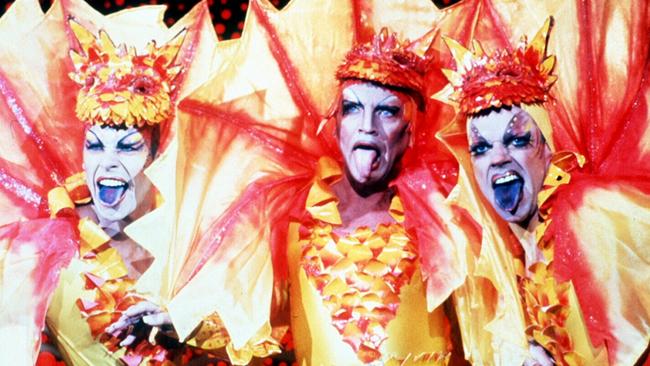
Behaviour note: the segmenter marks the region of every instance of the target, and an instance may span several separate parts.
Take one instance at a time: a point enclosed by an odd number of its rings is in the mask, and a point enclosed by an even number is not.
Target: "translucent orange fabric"
[[[568,150],[584,155],[587,164],[570,174],[570,182],[555,189],[547,234],[555,240],[555,273],[558,280],[572,282],[594,347],[606,347],[610,365],[632,365],[646,348],[650,339],[648,284],[650,250],[646,243],[650,242],[648,219],[650,198],[648,151],[649,49],[648,37],[650,26],[649,7],[646,1],[607,2],[559,1],[491,1],[478,0],[464,2],[453,7],[455,22],[444,25],[447,35],[465,45],[472,39],[478,39],[488,52],[501,48],[511,48],[522,34],[532,36],[549,15],[556,19],[550,38],[548,53],[557,56],[556,74],[560,77],[552,91],[553,100],[545,104],[551,116],[552,138],[557,151]],[[473,321],[489,331],[489,338],[497,344],[519,345],[524,358],[526,339],[516,335],[526,327],[517,294],[512,258],[518,256],[518,243],[507,226],[503,225],[474,185],[465,132],[465,121],[459,118],[442,133],[444,139],[454,152],[462,167],[455,197],[458,204],[468,209],[485,230],[475,279],[487,278],[506,300],[497,304],[496,314],[473,315]],[[504,361],[500,351],[485,344],[474,344],[476,359],[486,363],[511,364],[522,357]]]
[[[82,151],[85,125],[75,117],[75,102],[78,89],[67,74],[73,69],[68,53],[70,49],[79,47],[69,29],[68,19],[72,18],[95,33],[104,28],[117,44],[125,43],[142,49],[151,39],[163,44],[184,29],[188,29],[178,60],[184,71],[177,86],[179,99],[203,82],[220,61],[215,54],[217,39],[211,23],[207,3],[198,5],[170,29],[163,21],[164,6],[142,7],[104,16],[81,0],[63,0],[55,2],[44,15],[38,1],[18,0],[0,20],[0,141],[0,224],[28,220],[3,227],[1,251],[5,254],[0,261],[3,274],[1,288],[3,292],[3,316],[19,313],[28,317],[34,314],[34,321],[23,326],[41,330],[49,300],[58,282],[60,268],[65,266],[75,254],[79,240],[76,220],[49,219],[36,220],[49,217],[47,191],[65,183],[67,178],[82,170]],[[11,294],[5,282],[13,278],[17,281],[24,278],[25,292],[34,287],[41,291],[28,295]],[[174,132],[173,124],[169,123],[167,127],[162,129],[161,150],[167,145]],[[16,342],[39,343],[38,334],[20,334],[11,339]],[[34,357],[39,347],[32,347],[24,357]],[[69,301],[66,312],[74,305],[75,298],[65,298]],[[13,265],[17,259],[24,261],[25,266]],[[26,266],[34,261],[39,265],[33,268]],[[20,241],[13,236],[20,234]],[[66,216],[74,212],[63,212]],[[54,322],[65,321],[57,318]]]
[[[391,1],[370,2],[339,0],[331,2],[293,1],[280,11],[264,0],[251,1],[243,34],[228,63],[207,83],[181,102],[178,155],[168,157],[150,170],[151,179],[161,188],[166,204],[153,214],[148,228],[140,227],[143,239],[153,243],[171,236],[170,250],[160,249],[154,254],[166,260],[170,269],[162,282],[162,303],[167,305],[179,335],[184,338],[207,316],[216,310],[228,330],[235,349],[243,348],[271,320],[272,296],[276,284],[287,281],[287,231],[290,218],[302,213],[307,191],[314,176],[318,158],[322,156],[338,157],[334,121],[326,122],[319,135],[317,131],[339,91],[334,71],[355,42],[368,41],[371,34],[386,24],[403,36],[420,37],[423,53],[433,38],[438,42],[435,21],[446,16],[427,1],[416,1],[409,5],[397,6]],[[415,137],[409,155],[404,157],[402,173],[395,182],[408,212],[407,226],[418,233],[424,275],[427,279],[429,308],[438,307],[463,280],[466,267],[453,245],[463,246],[466,239],[463,233],[446,224],[456,214],[445,208],[441,201],[456,180],[456,167],[451,157],[435,140],[434,134],[439,125],[438,108],[433,108],[414,126]],[[144,232],[152,233],[153,224],[168,223],[171,231],[145,239]],[[442,86],[442,75],[433,68],[430,89]],[[168,180],[173,172],[177,182]]]
[[[41,332],[45,319],[45,314],[53,292],[58,283],[59,271],[67,265],[77,249],[77,235],[74,221],[65,219],[39,219],[5,225],[0,227],[0,339],[6,347],[0,358],[3,364],[20,365],[34,364],[40,347]]]

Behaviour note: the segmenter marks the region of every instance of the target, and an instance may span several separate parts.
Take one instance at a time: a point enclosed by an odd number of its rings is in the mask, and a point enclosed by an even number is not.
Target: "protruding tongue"
[[[99,197],[102,202],[108,205],[112,205],[120,199],[126,188],[126,186],[119,186],[115,187],[103,186],[100,185],[99,190]]]
[[[504,210],[512,214],[516,210],[522,195],[523,181],[522,179],[517,179],[510,182],[503,184],[498,185],[494,187],[494,192],[496,203]]]
[[[377,153],[375,149],[356,148],[353,153],[354,158],[356,167],[361,176],[365,178],[369,177],[371,172],[373,168],[374,163],[377,157]]]

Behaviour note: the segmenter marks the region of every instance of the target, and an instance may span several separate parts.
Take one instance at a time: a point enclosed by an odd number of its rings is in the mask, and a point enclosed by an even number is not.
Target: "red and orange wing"
[[[76,224],[75,220],[57,219],[39,219],[0,226],[0,338],[9,352],[3,352],[0,358],[4,364],[34,364],[39,351],[41,332],[44,326],[46,312],[52,295],[58,283],[59,271],[66,266],[75,254],[77,249],[77,239]],[[52,238],[56,238],[54,243]]]
[[[180,337],[185,337],[207,316],[216,310],[229,331],[235,349],[242,349],[268,322],[274,280],[281,281],[286,270],[285,251],[288,221],[292,213],[304,210],[304,200],[300,200],[313,176],[318,158],[324,155],[337,156],[333,123],[328,123],[319,135],[318,128],[338,93],[335,70],[349,49],[386,22],[395,22],[397,33],[430,42],[436,35],[433,22],[442,16],[429,2],[421,0],[413,8],[406,6],[390,18],[382,18],[381,5],[394,7],[387,1],[367,2],[344,0],[330,2],[292,1],[283,10],[277,10],[266,0],[251,1],[242,37],[229,52],[230,59],[211,79],[181,103],[178,156],[169,156],[166,165],[150,169],[153,182],[167,187],[161,190],[167,203],[149,223],[166,223],[173,229],[168,235],[173,241],[159,255],[167,261],[160,274],[165,276],[161,300],[169,309]],[[455,180],[455,165],[439,155],[431,154],[447,164],[442,171],[450,173],[445,177],[433,177],[430,173],[405,177],[400,181],[407,196],[414,197],[421,193],[421,185],[436,192],[448,190]],[[453,286],[445,286],[449,272],[440,271],[440,289],[432,302],[435,306],[447,297]],[[414,217],[413,225],[426,221],[425,215],[437,215],[436,211],[425,209],[427,197],[408,207],[420,207]],[[439,218],[427,239],[449,234],[445,223]],[[437,142],[432,138],[427,142],[415,141],[423,153]],[[420,167],[424,163],[414,155],[409,166]],[[164,184],[170,172],[176,172],[176,182]],[[426,129],[439,124],[432,115]],[[408,22],[409,17],[417,17],[418,22]],[[446,254],[452,240],[445,242]],[[455,287],[462,276],[454,277]],[[437,15],[427,21],[426,14]],[[155,240],[143,238],[153,245]],[[434,136],[430,132],[419,136]],[[434,199],[441,201],[443,193]]]
[[[585,3],[581,1],[499,1],[478,0],[462,2],[449,10],[467,15],[464,27],[450,25],[447,35],[468,46],[471,39],[478,39],[486,51],[513,47],[522,34],[532,36],[549,15],[555,19],[547,53],[558,57],[555,69],[558,79],[552,90],[553,101],[547,103],[553,127],[553,140],[558,150],[577,152],[586,158],[586,166],[571,173],[571,181],[555,191],[551,218],[552,222],[547,232],[555,238],[556,276],[573,282],[594,347],[607,345],[610,362],[617,364],[633,364],[648,344],[648,322],[647,275],[649,254],[642,243],[650,241],[647,216],[650,205],[648,179],[648,100],[649,45],[647,41],[650,27],[649,6],[643,1]],[[508,228],[500,228],[492,212],[481,207],[486,205],[466,173],[471,171],[464,128],[459,123],[445,130],[445,140],[455,152],[462,167],[459,202],[483,222],[483,247],[479,265],[500,293],[516,298],[516,285],[498,273],[508,267]],[[495,322],[517,311],[500,310],[496,312]]]

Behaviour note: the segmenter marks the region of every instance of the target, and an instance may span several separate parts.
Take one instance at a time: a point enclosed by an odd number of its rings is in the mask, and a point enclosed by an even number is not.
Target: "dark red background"
[[[248,4],[248,0],[208,0],[215,29],[220,39],[239,38],[243,26],[244,19]],[[100,11],[104,13],[108,13],[129,7],[147,4],[169,4],[165,18],[168,24],[172,24],[196,4],[199,0],[178,1],[160,0],[87,0],[87,2]],[[432,0],[437,6],[441,8],[457,2],[460,0]],[[0,3],[0,15],[14,2],[2,0]],[[288,0],[269,0],[275,5],[280,8],[290,1]],[[40,0],[42,7],[45,9],[49,8],[52,0]]]

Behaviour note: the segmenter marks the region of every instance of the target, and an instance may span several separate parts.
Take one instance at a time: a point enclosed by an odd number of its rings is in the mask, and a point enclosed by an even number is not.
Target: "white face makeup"
[[[143,170],[150,160],[149,144],[141,132],[135,128],[119,129],[108,127],[92,126],[86,130],[83,160],[87,183],[91,193],[95,210],[101,221],[116,221],[121,220],[131,214],[144,199],[151,187],[149,180],[143,175]]]
[[[342,92],[342,102],[338,117],[338,139],[339,147],[343,156],[347,173],[353,184],[359,187],[371,187],[386,184],[394,167],[398,163],[409,144],[410,134],[409,122],[415,111],[415,104],[410,96],[402,93],[368,83],[354,83],[344,88]]]
[[[518,106],[508,109],[504,108],[491,112],[486,116],[471,117],[468,122],[468,137],[475,177],[482,192],[498,213],[504,220],[525,226],[537,211],[537,197],[542,187],[551,158],[551,152],[543,137],[541,131],[532,117]]]

